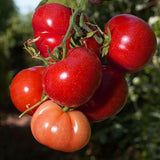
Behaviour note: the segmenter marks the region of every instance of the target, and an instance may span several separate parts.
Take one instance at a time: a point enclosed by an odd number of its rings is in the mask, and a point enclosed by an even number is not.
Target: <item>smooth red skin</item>
[[[112,38],[109,50],[109,52],[106,57],[108,62],[108,63],[125,73],[133,73],[142,70],[145,65],[147,64],[152,57],[156,49],[157,41],[156,43],[156,38],[154,33],[147,23],[141,19],[135,16],[127,14],[122,14],[114,17],[109,20],[105,27],[105,31],[104,31],[107,35],[107,27],[109,26],[111,33]]]
[[[61,151],[68,152],[73,152],[79,150],[85,146],[88,142],[90,138],[91,132],[91,130],[89,122],[85,115],[81,112],[75,110],[67,112],[63,112],[61,108],[56,104],[49,100],[40,105],[39,107],[34,114],[31,121],[31,130],[33,135],[38,142],[49,147],[50,148]]]
[[[41,56],[45,58],[49,57],[48,48],[49,47],[52,54],[54,54],[53,49],[54,51],[55,47],[57,47],[61,45],[61,42],[64,36],[64,35],[55,34],[49,33],[36,33],[35,36],[35,38],[40,37],[39,40],[38,39],[35,43],[37,48],[40,52]],[[67,48],[69,48],[69,40],[67,40]]]
[[[70,49],[67,54],[67,58],[53,65],[50,65],[46,70],[43,79],[43,88],[46,94],[55,102],[60,105],[70,107],[76,107],[81,105],[87,102],[92,96],[100,84],[102,76],[102,68],[101,63],[97,55],[85,48],[78,47],[76,48]]]
[[[33,16],[32,20],[32,24],[34,32],[50,32],[52,33],[64,35],[66,32],[68,28],[71,15],[72,15],[71,9],[60,4],[56,3],[48,3],[44,5],[43,5],[36,10]]]
[[[11,99],[14,105],[20,112],[24,112],[27,108],[33,106],[35,104],[41,100],[42,92],[43,94],[42,82],[42,78],[45,68],[46,67],[40,66],[33,66],[35,67],[28,68],[21,71],[16,75],[12,81],[10,88],[10,93]],[[26,113],[32,116],[33,114],[37,108],[37,107],[32,110],[28,112]],[[28,107],[27,106],[28,104]]]
[[[108,66],[104,66],[103,69],[103,76],[102,81],[100,86],[95,93],[91,99],[85,104],[79,107],[78,106],[78,110],[82,111],[87,117],[88,118],[90,122],[97,122],[102,121],[115,115],[120,112],[120,111],[124,106],[126,102],[128,94],[128,86],[126,81],[122,74],[118,71]]]
[[[89,37],[91,38],[86,38],[81,40],[82,42],[82,46],[86,48],[91,50],[92,51],[99,57],[100,57],[101,53],[101,47],[103,46],[98,43],[97,42],[93,37]]]

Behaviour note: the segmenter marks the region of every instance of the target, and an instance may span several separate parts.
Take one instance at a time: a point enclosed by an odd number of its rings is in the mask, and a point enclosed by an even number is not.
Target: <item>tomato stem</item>
[[[63,39],[61,44],[62,48],[67,48],[66,47],[66,43],[67,39],[69,36],[71,32],[74,27],[75,25],[76,27],[76,19],[79,12],[84,12],[82,11],[86,10],[86,5],[88,1],[89,0],[81,0],[78,6],[73,13],[70,19],[70,21],[68,29],[64,38]],[[67,52],[66,49],[62,50],[64,51],[63,56],[62,60],[63,59],[65,58],[67,53],[65,52]],[[76,29],[78,29],[77,26]]]
[[[73,110],[73,108],[71,108],[64,106],[62,107],[61,105],[61,110],[62,108],[63,112],[68,112]]]
[[[48,96],[43,96],[45,97],[40,100],[42,101],[40,101],[31,107],[26,110],[22,113],[20,114],[19,118],[20,118],[25,115],[25,114],[33,109],[39,105],[43,102],[48,99]]]

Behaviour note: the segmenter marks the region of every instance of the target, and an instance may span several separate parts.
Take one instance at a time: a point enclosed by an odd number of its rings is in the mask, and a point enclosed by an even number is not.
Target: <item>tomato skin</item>
[[[20,112],[24,112],[27,108],[33,106],[35,104],[41,100],[42,92],[43,94],[42,82],[42,78],[45,68],[46,67],[40,66],[33,66],[35,67],[28,68],[21,71],[14,77],[11,83],[10,88],[10,93],[11,99],[14,105]],[[32,116],[33,114],[37,108],[37,107],[32,110],[28,112],[26,113]],[[27,106],[28,104],[28,107]]]
[[[105,31],[104,31],[107,35],[107,29],[108,25],[111,32],[111,36],[112,38],[110,46],[109,51],[106,57],[109,64],[115,67],[121,71],[125,73],[134,73],[141,70],[149,61],[152,57],[156,49],[157,41],[156,43],[156,38],[154,33],[147,23],[141,19],[135,16],[127,14],[122,14],[114,17],[109,20],[105,27]]]
[[[48,46],[53,55],[54,51],[53,53],[54,48],[60,46],[63,36],[63,35],[48,33],[48,32],[46,33],[37,33],[35,34],[35,38],[40,37],[39,40],[38,39],[35,43],[37,48],[40,52],[41,56],[45,58],[49,57],[48,48]]]
[[[90,122],[95,122],[102,121],[115,115],[123,108],[126,102],[128,94],[128,86],[126,81],[122,74],[120,72],[109,66],[103,66],[103,76],[102,81],[100,86],[95,93],[91,99],[85,104],[79,107],[78,106],[78,110],[82,111],[87,117],[88,118]]]
[[[60,105],[70,107],[76,107],[81,105],[90,99],[91,97],[99,86],[101,81],[102,75],[102,66],[100,61],[96,54],[92,53],[92,52],[85,48],[78,47],[69,50],[66,58],[53,65],[50,65],[46,70],[43,79],[43,88],[46,94],[55,102]]]
[[[88,120],[82,112],[74,110],[72,111],[67,112],[63,112],[61,108],[55,103],[50,100],[48,100],[39,106],[32,118],[31,123],[31,130],[33,135],[38,142],[49,147],[50,148],[61,151],[67,152],[71,152],[76,151],[84,147],[88,142],[90,138],[91,132],[90,124],[89,124]]]
[[[32,24],[34,32],[50,32],[52,33],[64,35],[65,34],[67,30],[69,25],[69,21],[72,14],[71,11],[71,9],[60,4],[56,3],[48,3],[44,5],[43,5],[36,10],[33,16],[32,20]]]
[[[86,38],[81,40],[82,42],[82,46],[86,48],[91,50],[92,51],[98,56],[100,57],[101,53],[101,49],[102,45],[97,42],[93,37],[89,37],[91,38]]]
[[[34,32],[34,38],[40,37],[35,43],[37,48],[40,52],[41,56],[45,58],[48,57],[49,57],[48,48],[49,47],[52,52],[53,53],[54,48],[60,46],[61,42],[67,31],[68,30],[70,18],[72,14],[71,11],[71,9],[60,4],[56,3],[48,3],[44,5],[43,5],[36,10],[33,16],[32,20],[32,24]],[[69,38],[67,41],[67,48],[69,48]]]

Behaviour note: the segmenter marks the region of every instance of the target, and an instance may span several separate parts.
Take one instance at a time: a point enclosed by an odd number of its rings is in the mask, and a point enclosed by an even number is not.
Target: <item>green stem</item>
[[[64,107],[62,110],[64,111],[62,112],[68,112],[69,110],[69,108],[68,107]]]
[[[83,12],[80,17],[80,23],[79,21],[80,27],[84,28],[87,32],[93,32],[93,30],[85,23],[83,19],[84,15]],[[95,33],[93,36],[98,43],[101,44],[103,43],[103,38],[102,37],[98,37]]]
[[[78,8],[76,8],[71,17],[70,20],[69,26],[66,34],[62,41],[61,46],[64,48],[66,46],[66,42],[73,28],[76,24],[76,18],[79,12],[84,12],[82,11],[86,10],[86,5],[88,1],[89,0],[81,0],[79,4]],[[66,49],[64,54],[63,52],[63,58],[65,58],[67,53],[66,54]]]
[[[48,60],[46,60],[40,56],[32,56],[32,58],[43,61],[44,65],[46,66],[50,65],[48,63]]]
[[[40,101],[31,107],[26,110],[22,113],[20,114],[19,118],[20,118],[28,112],[30,111],[39,105],[43,102],[48,99],[48,96],[44,96],[44,98]]]

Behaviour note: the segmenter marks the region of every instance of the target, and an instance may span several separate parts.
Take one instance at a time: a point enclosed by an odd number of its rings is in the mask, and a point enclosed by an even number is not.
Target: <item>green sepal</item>
[[[67,7],[71,7],[69,8],[75,9],[77,6],[77,1],[75,0],[48,0],[48,3],[58,3],[63,5]]]
[[[49,1],[47,0],[41,0],[39,4],[38,5],[35,10],[36,10],[41,6],[47,3]]]
[[[111,33],[108,25],[107,29],[107,33],[106,35],[103,31],[104,43],[103,41],[102,52],[102,56],[101,54],[102,58],[107,55],[109,50],[111,39]]]
[[[49,46],[47,46],[49,55],[53,60],[53,61],[57,62],[61,60],[58,58],[59,56],[57,52],[55,53],[53,54],[55,55],[52,54],[50,49]]]
[[[31,52],[33,56],[34,56],[38,55],[36,54],[36,50],[31,46],[27,46],[27,49]]]

